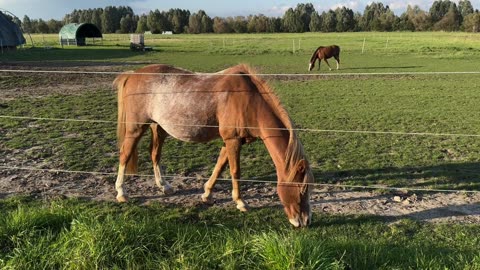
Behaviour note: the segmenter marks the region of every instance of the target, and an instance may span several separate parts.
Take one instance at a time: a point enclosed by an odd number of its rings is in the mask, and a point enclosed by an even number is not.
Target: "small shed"
[[[2,12],[0,12],[0,44],[1,50],[15,50],[17,46],[22,45],[26,43],[26,41],[20,28],[17,24],[16,24]]]
[[[63,26],[59,33],[59,39],[60,45],[72,45],[83,46],[87,45],[86,38],[93,38],[93,42],[95,42],[95,38],[103,38],[101,31],[94,24],[88,23],[71,23]]]

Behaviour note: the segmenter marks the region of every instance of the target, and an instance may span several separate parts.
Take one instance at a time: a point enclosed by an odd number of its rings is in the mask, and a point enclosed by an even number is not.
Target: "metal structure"
[[[89,23],[71,23],[63,26],[59,33],[59,41],[61,46],[68,45],[84,46],[87,45],[86,38],[93,38],[93,43],[95,43],[95,38],[103,38],[101,31],[93,24]]]
[[[16,50],[16,47],[25,44],[26,42],[22,32],[21,27],[8,18],[6,14],[18,19],[17,17],[8,11],[0,9],[0,47],[2,52],[5,50]]]

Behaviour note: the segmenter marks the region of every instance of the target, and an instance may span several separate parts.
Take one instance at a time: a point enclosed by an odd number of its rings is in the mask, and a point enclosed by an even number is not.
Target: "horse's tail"
[[[124,142],[126,131],[126,114],[124,106],[124,91],[125,85],[130,75],[131,74],[125,73],[120,75],[114,80],[113,85],[117,90],[118,113],[117,122],[117,144],[120,151],[122,153],[123,140]],[[132,152],[131,156],[128,161],[126,165],[126,173],[136,173],[138,168],[138,150],[135,148]]]

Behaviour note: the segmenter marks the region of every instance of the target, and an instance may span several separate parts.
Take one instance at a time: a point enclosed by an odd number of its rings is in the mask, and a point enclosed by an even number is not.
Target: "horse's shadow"
[[[470,215],[480,215],[480,206],[477,204],[462,204],[460,205],[453,205],[428,209],[407,214],[394,216],[365,214],[359,215],[334,215],[336,216],[329,215],[317,214],[312,221],[311,227],[319,227],[341,225],[350,224],[348,225],[357,224],[359,225],[367,223],[393,223],[405,219],[409,219],[422,222],[432,221],[436,219],[449,218],[458,218]],[[475,223],[479,221],[471,221]]]
[[[368,70],[385,69],[410,69],[421,68],[424,66],[376,66],[372,67],[341,67],[341,70]]]
[[[321,183],[330,182],[343,184],[350,181],[354,178],[355,182],[360,182],[367,185],[382,184],[385,179],[395,182],[401,183],[410,188],[422,188],[434,186],[441,188],[451,187],[453,185],[453,189],[469,189],[480,190],[480,182],[477,180],[480,176],[480,163],[476,162],[471,162],[467,163],[450,163],[431,166],[409,167],[390,167],[375,169],[359,169],[331,171],[322,171],[317,169],[313,169],[316,181]]]

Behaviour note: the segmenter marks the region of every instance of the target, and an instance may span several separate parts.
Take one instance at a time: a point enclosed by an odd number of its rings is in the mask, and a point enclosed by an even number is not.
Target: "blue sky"
[[[75,9],[102,8],[106,6],[130,6],[136,14],[146,13],[152,9],[167,10],[171,8],[180,8],[189,10],[194,13],[200,9],[205,10],[210,17],[219,16],[224,17],[237,15],[264,14],[268,16],[282,16],[288,7],[294,7],[299,3],[312,3],[317,11],[323,11],[335,8],[341,6],[345,6],[355,11],[363,13],[364,7],[372,2],[380,2],[389,6],[398,16],[406,10],[407,5],[419,5],[423,10],[428,10],[434,0],[334,0],[310,1],[276,0],[245,0],[233,1],[211,0],[137,0],[133,1],[119,0],[78,0],[74,1],[68,0],[0,0],[0,8],[10,11],[21,19],[27,14],[31,19],[62,19],[65,14],[69,13]],[[480,0],[470,0],[475,9],[480,9]]]

